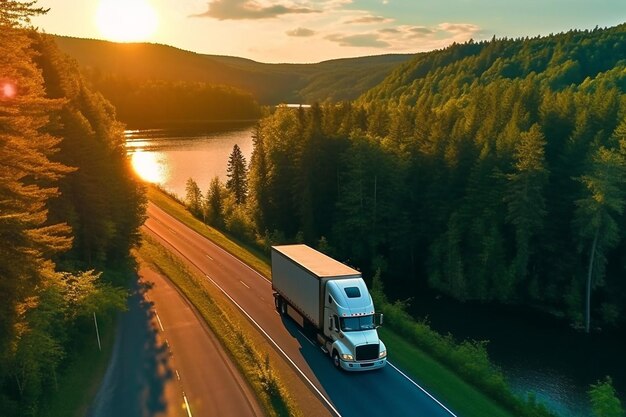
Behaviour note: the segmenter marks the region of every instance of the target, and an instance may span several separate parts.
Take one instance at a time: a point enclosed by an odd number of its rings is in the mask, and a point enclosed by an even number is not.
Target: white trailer
[[[382,322],[382,315],[375,314],[374,305],[360,272],[337,261],[305,245],[272,246],[271,256],[272,266],[272,287],[274,291],[276,309],[285,316],[293,309],[307,323],[315,328],[318,341],[331,357],[335,366],[345,370],[354,371],[378,369],[385,366],[387,353],[385,345],[378,337],[377,328]]]

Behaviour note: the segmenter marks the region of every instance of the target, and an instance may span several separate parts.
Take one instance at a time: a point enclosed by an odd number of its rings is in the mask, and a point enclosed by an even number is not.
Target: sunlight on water
[[[145,152],[141,150],[137,150],[131,154],[131,161],[134,169],[140,177],[146,181],[153,183],[162,183],[167,180],[168,176],[166,165],[160,153],[156,152]]]

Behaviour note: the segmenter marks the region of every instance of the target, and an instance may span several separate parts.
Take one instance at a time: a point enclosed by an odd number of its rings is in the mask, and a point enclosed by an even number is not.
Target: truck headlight
[[[353,361],[354,359],[352,355],[350,354],[341,354],[342,359],[348,361]]]
[[[385,358],[387,355],[387,351],[385,350],[381,351],[379,354],[379,358]]]

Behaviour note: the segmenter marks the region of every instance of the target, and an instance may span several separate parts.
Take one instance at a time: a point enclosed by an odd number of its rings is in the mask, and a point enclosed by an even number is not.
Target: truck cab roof
[[[355,278],[351,279],[333,280],[326,283],[328,292],[336,304],[339,315],[343,317],[350,317],[374,314],[374,307],[372,299],[362,278]]]

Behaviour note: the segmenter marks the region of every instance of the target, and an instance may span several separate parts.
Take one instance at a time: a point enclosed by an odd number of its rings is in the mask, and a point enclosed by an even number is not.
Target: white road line
[[[277,343],[269,335],[228,293],[211,278],[208,274],[204,273],[205,277],[207,278],[254,324],[298,372],[307,382],[311,387],[326,404],[338,417],[342,417],[338,411],[325,396]],[[414,385],[428,396],[445,410],[453,417],[459,417],[450,410],[438,400],[394,365],[387,361],[388,365],[394,369]],[[268,280],[257,271],[221,247],[195,231],[190,230],[208,241],[221,251],[261,277],[263,280],[271,285],[271,281]],[[201,269],[181,252],[177,248],[173,248],[178,252],[192,264],[202,271]],[[148,229],[159,236],[157,233],[148,227]],[[273,311],[280,316],[280,314],[275,310]]]
[[[250,286],[248,285],[244,282],[240,280],[238,281],[247,288],[250,289]]]
[[[188,401],[186,396],[184,392],[183,391],[183,396],[188,417],[192,417],[192,415]]]
[[[297,330],[311,345],[315,346],[315,344],[303,333],[298,329]]]
[[[388,361],[387,360],[387,364],[397,371],[399,373],[428,396],[445,410],[453,417],[458,417],[454,413],[443,404],[427,391],[414,381],[412,379],[399,369]]]
[[[178,371],[179,370],[175,370],[176,376],[177,376],[177,380],[180,381],[181,377],[180,379],[180,375]]]
[[[307,382],[311,387],[326,404],[328,408],[334,412],[337,417],[342,417],[338,410],[333,405],[322,393],[306,375],[287,354],[270,336],[233,298],[219,285],[211,277],[205,273],[205,276],[249,319],[265,336],[285,358],[298,372]]]
[[[158,314],[155,309],[155,315],[157,319],[159,326],[161,330],[161,331],[165,331],[164,330],[162,323]]]
[[[206,254],[205,255],[209,260],[214,261],[214,260],[210,255]]]

